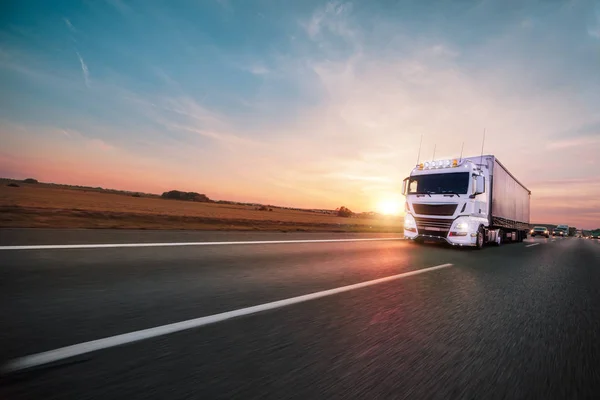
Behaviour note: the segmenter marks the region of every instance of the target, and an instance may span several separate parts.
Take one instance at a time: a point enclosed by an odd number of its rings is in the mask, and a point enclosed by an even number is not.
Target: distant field
[[[8,181],[0,181],[0,227],[63,228],[94,228],[234,230],[322,231],[367,232],[401,232],[401,218],[346,218],[306,211],[298,211],[275,208],[271,211],[259,211],[250,206],[191,202],[164,199],[157,197],[134,197],[130,195],[77,188],[60,187],[44,184],[26,184],[18,182],[19,187],[7,187]]]

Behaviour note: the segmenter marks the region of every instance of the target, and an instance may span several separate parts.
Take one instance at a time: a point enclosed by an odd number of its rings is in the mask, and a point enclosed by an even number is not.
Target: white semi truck
[[[505,242],[522,242],[530,228],[530,200],[531,192],[522,184],[492,155],[426,162],[418,164],[411,172],[410,176],[404,180],[403,193],[406,197],[404,229],[404,236],[417,242],[432,241],[440,241],[459,246],[471,246],[480,249],[487,243],[499,245]]]

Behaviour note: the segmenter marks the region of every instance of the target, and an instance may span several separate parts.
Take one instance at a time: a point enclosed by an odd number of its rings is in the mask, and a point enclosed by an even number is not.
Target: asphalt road
[[[0,376],[0,399],[289,399],[328,398],[464,399],[592,399],[600,392],[600,270],[600,242],[575,238],[539,239],[473,251],[395,241],[295,243],[156,247],[0,250],[0,366],[29,355],[123,334],[377,279],[444,264],[451,266],[249,315],[104,349]],[[373,238],[369,235],[250,234],[149,232],[0,230],[0,246],[97,243],[283,240]]]

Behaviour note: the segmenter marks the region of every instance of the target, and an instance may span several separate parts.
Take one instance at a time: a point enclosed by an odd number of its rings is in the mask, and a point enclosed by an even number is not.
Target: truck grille
[[[426,215],[453,216],[458,205],[456,204],[428,204],[412,203],[416,214]]]
[[[449,219],[425,218],[415,217],[417,227],[419,234],[423,234],[443,237],[447,236],[452,224],[453,220]]]

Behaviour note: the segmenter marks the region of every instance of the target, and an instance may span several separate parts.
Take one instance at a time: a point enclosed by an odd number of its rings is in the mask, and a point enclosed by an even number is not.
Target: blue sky
[[[397,191],[415,161],[420,138],[423,134],[423,153],[455,157],[465,141],[465,154],[479,154],[483,129],[487,129],[486,152],[497,155],[533,192],[533,220],[600,226],[600,1],[235,1],[231,0],[173,1],[92,0],[88,1],[23,1],[0,5],[0,136],[0,175],[16,177],[34,176],[44,180],[158,192],[175,188],[203,192],[211,197],[313,207],[336,207],[342,204],[358,210],[375,210],[381,201],[403,201]]]

